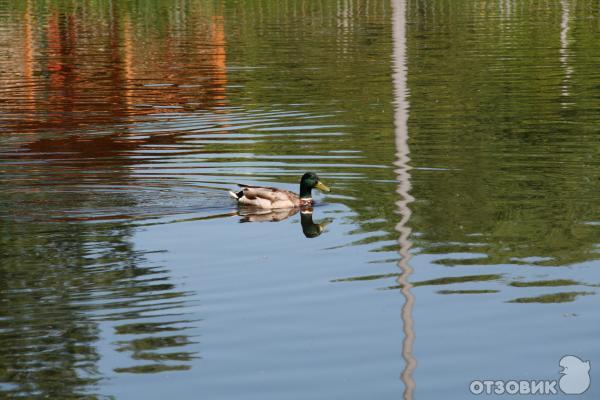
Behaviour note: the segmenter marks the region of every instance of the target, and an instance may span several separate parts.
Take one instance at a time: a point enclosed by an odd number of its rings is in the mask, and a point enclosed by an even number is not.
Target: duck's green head
[[[302,177],[300,183],[300,198],[306,199],[307,198],[311,198],[311,192],[313,188],[319,189],[324,192],[328,192],[331,190],[326,185],[321,182],[319,178],[315,173],[311,172],[306,172]]]

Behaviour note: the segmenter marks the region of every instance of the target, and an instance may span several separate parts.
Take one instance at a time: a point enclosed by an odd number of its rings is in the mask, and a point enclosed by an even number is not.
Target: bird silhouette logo
[[[562,369],[560,372],[562,375],[559,381],[559,386],[562,392],[566,394],[582,394],[590,387],[590,379],[589,372],[591,367],[589,361],[583,361],[579,358],[571,355],[566,355],[560,360],[559,364]]]

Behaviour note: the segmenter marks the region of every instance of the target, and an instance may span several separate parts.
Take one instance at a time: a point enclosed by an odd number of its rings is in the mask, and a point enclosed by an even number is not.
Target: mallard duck
[[[240,205],[266,209],[304,208],[311,207],[314,203],[311,194],[313,187],[325,192],[331,191],[328,187],[321,182],[316,174],[311,172],[307,172],[302,177],[300,181],[300,192],[299,196],[291,191],[269,187],[238,185],[243,189],[236,193],[231,191],[230,194]]]

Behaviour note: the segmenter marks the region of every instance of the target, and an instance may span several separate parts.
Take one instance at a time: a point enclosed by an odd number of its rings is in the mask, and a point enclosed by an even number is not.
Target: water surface
[[[146,2],[49,0],[0,3],[0,393],[7,398],[166,398],[328,399],[467,398],[472,379],[559,379],[559,358],[570,353],[592,362],[592,383],[597,376],[598,301],[600,236],[598,115],[600,6],[590,1],[370,1]],[[263,184],[297,190],[299,176],[311,169],[334,190],[318,197],[312,216],[240,214],[226,192],[238,183]],[[582,399],[598,394],[594,383]]]

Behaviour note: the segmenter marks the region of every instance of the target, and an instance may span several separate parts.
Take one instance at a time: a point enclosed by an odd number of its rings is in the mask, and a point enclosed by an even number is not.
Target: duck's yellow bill
[[[324,192],[330,192],[330,188],[321,182],[320,181],[315,185],[315,189],[316,188]]]

